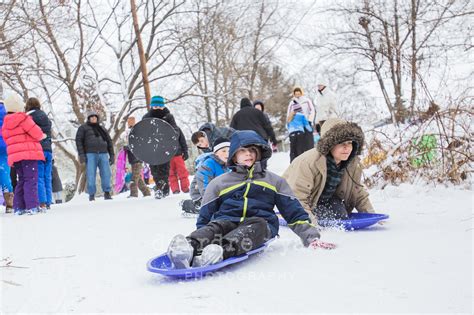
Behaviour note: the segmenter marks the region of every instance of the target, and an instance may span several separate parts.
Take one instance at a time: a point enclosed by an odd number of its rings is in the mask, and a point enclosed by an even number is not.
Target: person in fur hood
[[[357,124],[337,118],[330,118],[321,125],[321,138],[315,148],[305,152],[294,160],[283,174],[294,193],[310,216],[314,224],[317,218],[344,219],[355,209],[359,212],[375,212],[369,198],[369,194],[361,183],[362,170],[359,157],[364,141],[364,135],[362,130]]]

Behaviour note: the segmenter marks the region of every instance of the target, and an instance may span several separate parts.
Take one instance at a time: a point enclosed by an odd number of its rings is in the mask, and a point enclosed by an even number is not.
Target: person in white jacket
[[[292,106],[297,103],[301,106],[302,112],[305,116],[307,120],[313,128],[316,113],[315,108],[312,102],[309,98],[304,95],[303,89],[299,87],[295,87],[293,90],[293,96],[288,106],[287,113],[287,117],[289,117],[291,112],[293,111]]]
[[[324,84],[318,84],[317,88],[318,90],[316,98],[316,102],[317,114],[316,119],[318,122],[321,121],[326,120],[330,118],[337,118],[336,107],[336,95]]]
[[[293,97],[290,101],[287,112],[287,127],[289,132],[290,146],[290,161],[292,161],[301,154],[313,148],[314,148],[313,129],[314,128],[315,110],[314,106],[310,99],[303,95],[303,90],[299,87],[295,87],[293,91]]]

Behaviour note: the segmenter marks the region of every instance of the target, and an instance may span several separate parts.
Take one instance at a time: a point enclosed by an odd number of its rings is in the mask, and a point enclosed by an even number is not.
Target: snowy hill
[[[0,267],[1,280],[0,313],[17,312],[105,312],[109,313],[128,312],[327,312],[387,313],[400,312],[473,313],[472,278],[472,230],[473,216],[471,191],[450,188],[401,185],[371,192],[371,199],[379,212],[390,214],[390,220],[384,225],[357,232],[324,231],[321,239],[337,243],[338,248],[333,251],[304,249],[296,235],[286,228],[280,230],[281,238],[273,242],[267,251],[240,264],[229,267],[214,275],[197,281],[175,281],[147,272],[145,266],[148,259],[165,251],[171,237],[178,233],[187,234],[194,229],[194,219],[182,218],[177,203],[187,196],[183,194],[160,200],[149,198],[127,199],[125,194],[117,196],[111,201],[98,200],[90,203],[83,194],[67,204],[55,206],[46,214],[27,216],[0,215],[2,244],[0,257],[2,266],[11,261],[10,267]],[[274,156],[270,161],[270,168],[280,174],[289,163],[287,153]]]

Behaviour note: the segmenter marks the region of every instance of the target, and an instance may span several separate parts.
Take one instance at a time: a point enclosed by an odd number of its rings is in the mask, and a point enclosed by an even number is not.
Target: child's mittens
[[[323,249],[331,250],[336,248],[336,245],[332,243],[324,242],[323,242],[318,239],[317,239],[310,243],[309,247],[313,248],[314,249],[322,248]]]

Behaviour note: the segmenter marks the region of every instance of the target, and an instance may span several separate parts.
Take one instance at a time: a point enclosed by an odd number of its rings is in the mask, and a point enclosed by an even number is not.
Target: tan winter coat
[[[348,140],[352,140],[362,144],[364,140],[362,130],[355,124],[346,122],[339,119],[330,119],[323,124],[321,132],[322,136],[317,148],[307,151],[295,159],[284,173],[283,176],[287,181],[296,196],[302,204],[304,208],[310,215],[313,220],[315,218],[311,211],[317,204],[326,182],[327,174],[326,154],[328,154],[333,146]],[[362,171],[359,157],[355,156],[347,166],[341,181],[335,193],[343,201],[347,211],[349,214],[355,208],[359,212],[374,212],[373,206],[370,202],[368,193],[361,183]],[[357,151],[356,154],[360,154],[362,145],[358,145]],[[331,129],[337,125],[336,129]]]

